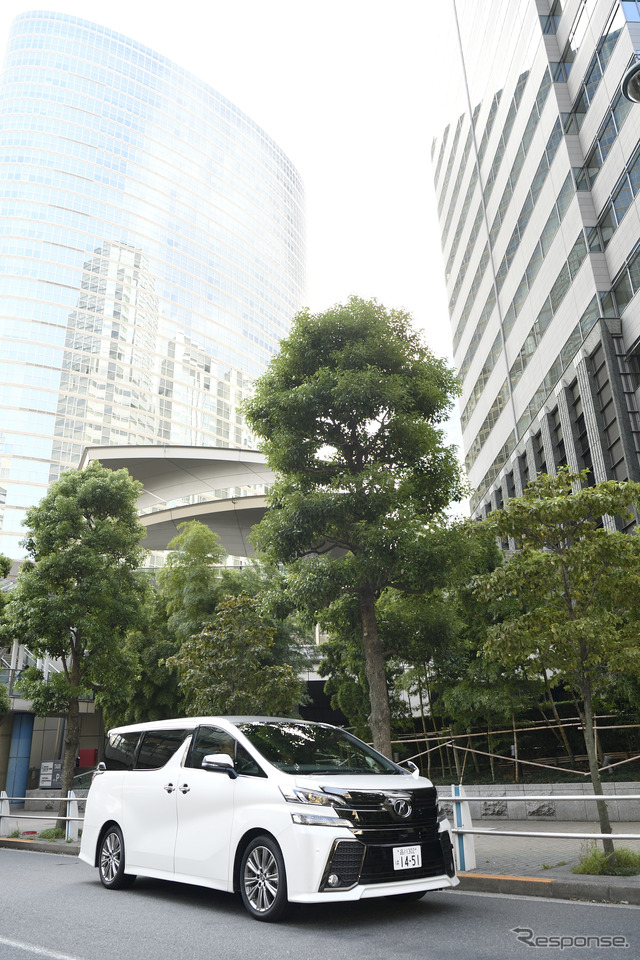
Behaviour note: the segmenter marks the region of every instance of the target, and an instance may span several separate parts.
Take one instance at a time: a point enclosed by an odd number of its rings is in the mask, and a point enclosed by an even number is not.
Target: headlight
[[[352,824],[347,820],[334,816],[300,813],[291,813],[293,823],[302,825],[317,826],[342,827],[351,828]]]
[[[280,790],[285,799],[290,802],[327,806],[345,805],[345,801],[342,797],[331,794],[327,794],[321,791],[297,787],[290,787],[281,785]]]

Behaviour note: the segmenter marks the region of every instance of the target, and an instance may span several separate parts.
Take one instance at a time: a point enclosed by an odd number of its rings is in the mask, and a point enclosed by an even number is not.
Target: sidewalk
[[[485,821],[482,829],[492,829],[496,835],[475,835],[476,869],[459,873],[461,890],[608,902],[628,903],[640,906],[640,875],[631,877],[598,877],[572,874],[571,868],[577,864],[583,845],[589,841],[554,838],[500,837],[501,830],[543,833],[598,833],[598,824],[554,821],[537,822],[515,821],[493,825]],[[0,836],[0,847],[78,856],[79,842],[36,840],[35,834],[55,825],[55,818],[37,820],[17,810],[21,817],[11,821],[12,829],[22,832],[19,840]],[[640,821],[614,824],[614,834],[640,834]],[[640,840],[624,840],[620,844],[640,853]]]
[[[17,819],[12,818],[5,821],[2,826],[2,835],[0,835],[0,848],[25,849],[34,850],[40,852],[49,852],[77,856],[79,852],[80,841],[67,842],[65,839],[54,841],[39,840],[36,836],[43,831],[56,827],[56,817],[46,816],[42,813],[35,812],[31,815],[18,807],[12,809],[12,814],[16,814]],[[18,830],[21,837],[15,838],[8,836]]]
[[[459,873],[461,890],[465,890],[611,902],[625,902],[640,905],[640,875],[631,877],[616,877],[577,875],[570,871],[576,865],[584,845],[597,842],[559,838],[500,837],[500,831],[504,830],[541,833],[599,833],[599,825],[595,823],[548,821],[542,822],[529,820],[495,824],[484,821],[482,829],[492,829],[496,835],[475,835],[476,869]],[[613,834],[640,834],[640,821],[613,824]],[[623,840],[619,844],[640,853],[640,840]]]

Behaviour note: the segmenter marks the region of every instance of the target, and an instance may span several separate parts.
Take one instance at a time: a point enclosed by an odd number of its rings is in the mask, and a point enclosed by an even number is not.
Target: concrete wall
[[[580,797],[593,794],[591,782],[574,784],[464,785],[464,793],[469,802],[471,818],[475,824],[485,821],[562,821],[597,822],[597,804],[593,801],[584,802]],[[608,803],[610,821],[615,822],[640,821],[640,800],[622,801]],[[610,782],[602,785],[606,795],[640,795],[640,782]],[[440,785],[438,791],[441,803],[450,815],[452,807],[448,799],[451,789]],[[569,800],[528,800],[527,797],[570,796],[576,798]],[[489,797],[498,799],[472,801],[473,796],[485,798]],[[521,798],[516,801],[504,801],[504,797]]]

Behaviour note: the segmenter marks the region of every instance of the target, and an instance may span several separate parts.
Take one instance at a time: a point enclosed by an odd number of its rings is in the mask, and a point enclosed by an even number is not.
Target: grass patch
[[[616,876],[632,876],[640,874],[640,854],[624,847],[616,846],[615,850],[617,862],[615,866],[610,865],[604,852],[594,843],[583,848],[578,865],[572,868],[573,874]]]
[[[49,828],[44,830],[38,834],[38,839],[45,840],[55,840],[64,839],[66,836],[66,831],[61,828]]]
[[[12,833],[8,835],[8,838],[15,839],[19,839],[20,837],[20,831],[16,829]]]

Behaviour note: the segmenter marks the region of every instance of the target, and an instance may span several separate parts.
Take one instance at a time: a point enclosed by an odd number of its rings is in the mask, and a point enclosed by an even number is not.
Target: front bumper
[[[289,885],[289,899],[296,902],[351,901],[397,894],[457,887],[459,882],[455,875],[452,844],[448,828],[419,840],[422,853],[422,866],[416,869],[393,870],[393,848],[399,844],[390,842],[377,842],[369,836],[365,843],[347,830],[336,831],[330,838],[328,828],[297,827],[287,833],[287,839],[297,839],[296,852],[292,863],[284,849]],[[307,867],[300,870],[302,860]],[[307,857],[302,853],[306,847]],[[283,847],[289,846],[285,840]]]

